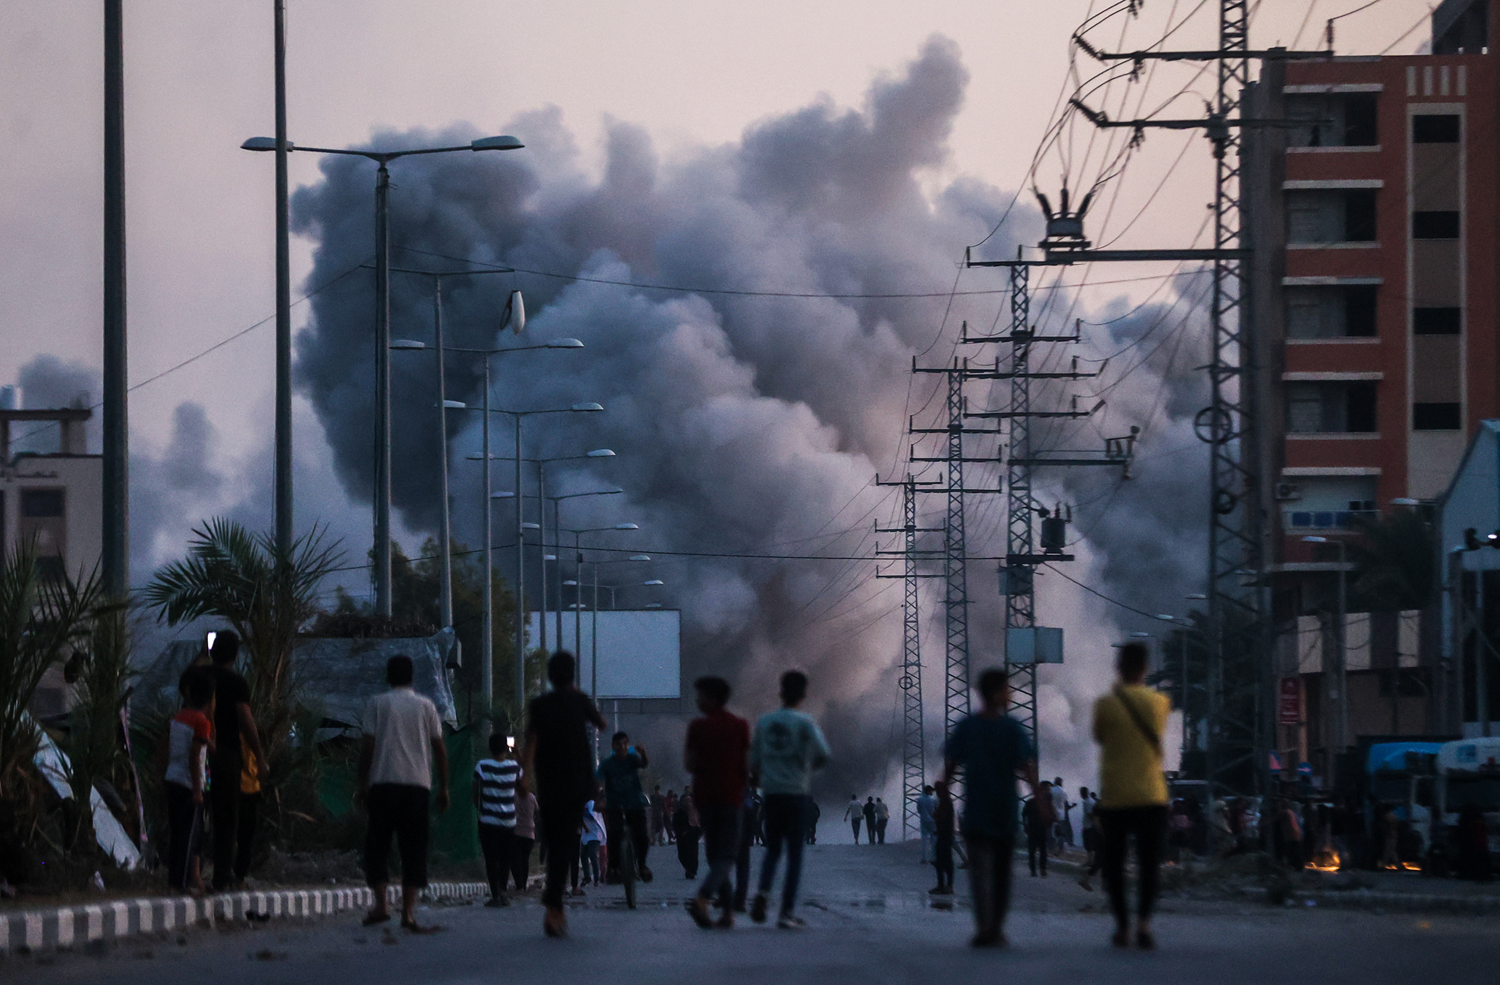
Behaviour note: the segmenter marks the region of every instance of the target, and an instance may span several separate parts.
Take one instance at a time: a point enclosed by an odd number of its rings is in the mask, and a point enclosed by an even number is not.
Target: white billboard
[[[586,693],[594,688],[594,625],[597,616],[597,694],[600,699],[676,699],[681,697],[680,611],[667,609],[607,610],[562,613],[562,638],[557,640],[557,612],[547,612],[547,648],[572,651],[579,659],[579,684]],[[540,645],[538,612],[527,614],[530,645]]]

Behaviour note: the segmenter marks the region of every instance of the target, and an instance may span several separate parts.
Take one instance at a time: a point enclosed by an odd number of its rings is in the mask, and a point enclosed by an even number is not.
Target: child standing
[[[214,749],[212,718],[214,711],[215,680],[204,668],[190,668],[181,681],[185,705],[170,721],[165,739],[167,760],[163,778],[170,833],[168,853],[169,883],[172,888],[202,894],[204,887],[198,863],[199,844],[203,827],[203,809],[207,755]]]
[[[485,906],[500,907],[510,904],[505,890],[511,866],[514,834],[517,821],[517,786],[521,773],[519,763],[509,754],[507,738],[499,733],[488,736],[490,757],[479,761],[475,767],[473,781],[473,799],[478,812],[478,834],[492,896]]]

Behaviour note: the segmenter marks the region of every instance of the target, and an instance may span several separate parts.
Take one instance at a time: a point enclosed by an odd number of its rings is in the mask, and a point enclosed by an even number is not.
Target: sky
[[[976,219],[1032,180],[1045,191],[1098,178],[1115,149],[1073,122],[1036,158],[1062,93],[1094,75],[1099,66],[1070,51],[1069,35],[1092,14],[1108,14],[1089,33],[1098,48],[1150,45],[1172,24],[1174,45],[1211,46],[1214,4],[1150,0],[1134,20],[1102,0],[989,0],[765,2],[514,2],[289,0],[289,137],[301,145],[358,146],[380,135],[511,132],[534,144],[524,170],[561,200],[611,186],[612,168],[648,158],[681,203],[695,195],[689,181],[814,117],[834,122],[806,131],[834,140],[842,114],[873,116],[883,86],[900,84],[940,38],[937,66],[962,82],[939,112],[931,156],[913,155],[908,175],[937,216],[920,248],[925,282],[943,284],[986,230]],[[244,138],[271,133],[271,3],[135,2],[126,5],[126,74],[130,367],[132,453],[137,457],[137,582],[178,551],[192,518],[226,510],[262,526],[269,517],[274,212],[272,158],[238,150]],[[0,383],[18,381],[29,366],[36,394],[83,386],[100,363],[101,30],[98,4],[13,0],[0,7],[0,88],[10,96],[0,108],[0,230]],[[829,465],[813,499],[834,509],[853,471],[894,467],[906,416],[892,405],[853,421],[813,382],[767,373],[776,361],[745,352],[733,312],[654,307],[639,310],[641,324],[668,317],[702,331],[711,348],[715,318],[728,325],[734,365],[755,368],[750,394],[812,408],[803,455]],[[1209,192],[1207,147],[1200,137],[1152,134],[1123,176],[1105,187],[1094,235],[1122,246],[1177,245],[1201,225]],[[368,536],[368,508],[350,488],[351,460],[331,441],[338,412],[307,389],[297,400],[298,518],[317,514],[361,553]],[[1183,292],[1158,269],[1120,268],[1089,274],[1091,281],[1124,281],[1082,289],[1071,309],[1101,324],[1124,319],[1091,343],[1103,355],[1124,339],[1142,304],[1181,302]],[[1425,38],[1420,0],[1388,0],[1337,23],[1339,53],[1413,52]],[[1313,46],[1327,18],[1361,6],[1357,0],[1258,3],[1252,43]],[[1169,65],[1133,89],[1122,81],[1089,92],[1099,107],[1195,110],[1206,78]],[[1101,654],[1126,623],[1081,590],[1055,583],[1042,614],[1077,625],[1079,645]],[[1162,544],[1148,525],[1099,528],[1073,575],[1104,586],[1121,578],[1118,557]],[[323,254],[357,258],[364,247],[320,239],[331,226],[304,222],[293,240],[294,299],[303,295]],[[1115,403],[1174,420],[1155,447],[1163,489],[1191,475],[1171,471],[1191,439],[1148,388]],[[294,153],[292,189],[341,189],[354,216],[364,176]],[[900,362],[869,368],[878,383],[919,349],[916,329],[953,333],[939,306],[892,318]],[[572,310],[607,319],[608,297],[564,293],[550,322],[560,334],[584,335],[563,316]],[[648,265],[578,255],[567,270],[650,280]],[[1050,692],[1043,706],[1075,733],[1085,688]],[[836,216],[842,230],[889,239],[892,257],[904,250],[902,227]],[[788,594],[849,593],[851,618],[868,599],[830,572]],[[755,270],[758,288],[798,290],[792,267]],[[1176,379],[1189,357],[1151,349],[1159,379]],[[736,620],[704,599],[700,618],[722,629]],[[968,272],[963,288],[997,288],[1001,274]],[[1114,496],[1082,481],[1065,492],[1079,501]],[[1034,237],[1035,211],[1026,195],[1013,216]],[[753,243],[726,249],[744,267],[757,265]],[[940,206],[965,189],[976,189],[973,209]],[[1181,605],[1179,600],[1130,597],[1152,612]],[[421,183],[394,166],[395,196]],[[792,532],[805,536],[834,517],[810,516]],[[293,329],[306,327],[314,306],[298,304]],[[1005,229],[990,246],[1019,241],[1020,229]],[[244,331],[184,368],[158,375]],[[338,209],[310,191],[304,201]]]

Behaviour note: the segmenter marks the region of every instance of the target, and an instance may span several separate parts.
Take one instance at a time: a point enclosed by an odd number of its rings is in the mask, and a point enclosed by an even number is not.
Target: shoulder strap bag
[[[1147,723],[1138,710],[1126,696],[1124,690],[1120,686],[1116,685],[1113,690],[1114,695],[1125,710],[1142,735],[1146,738],[1155,754],[1160,758],[1163,754],[1158,734]]]

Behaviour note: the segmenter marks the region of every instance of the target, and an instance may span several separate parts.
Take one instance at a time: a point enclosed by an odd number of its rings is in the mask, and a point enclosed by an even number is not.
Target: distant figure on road
[[[741,825],[748,785],[748,755],[751,735],[748,723],[726,709],[732,688],[722,677],[706,676],[695,681],[696,701],[701,716],[689,722],[684,745],[684,767],[691,773],[700,822],[703,829],[708,872],[688,910],[693,920],[704,929],[714,926],[709,907],[717,900],[723,910],[717,926],[728,929],[733,925],[732,874],[739,851]]]
[[[935,790],[933,817],[934,840],[933,861],[937,878],[937,886],[929,893],[937,895],[954,895],[954,871],[955,809],[947,782],[939,780],[935,787],[928,787],[927,790]]]
[[[663,826],[664,844],[675,844],[675,833],[673,827],[673,819],[676,813],[678,804],[678,795],[673,791],[669,789],[663,799]]]
[[[850,802],[846,807],[844,820],[851,823],[852,827],[854,843],[859,845],[859,837],[861,822],[863,818],[863,806],[855,794],[851,794]]]
[[[1148,950],[1155,947],[1150,920],[1157,893],[1159,869],[1165,836],[1168,795],[1162,764],[1161,738],[1170,712],[1170,699],[1144,684],[1149,655],[1145,644],[1132,641],[1121,647],[1117,659],[1118,681],[1110,692],[1095,701],[1092,732],[1100,748],[1101,791],[1095,817],[1101,831],[1104,881],[1117,927],[1111,943],[1121,948],[1130,946],[1124,867],[1129,838],[1135,837],[1139,896],[1136,920],[1136,946]]]
[[[528,885],[531,857],[536,837],[536,817],[538,812],[535,794],[530,792],[524,777],[520,781],[516,801],[516,823],[513,831],[511,869],[512,880],[517,892],[524,892]]]
[[[1058,777],[1053,780],[1050,790],[1054,817],[1054,854],[1060,854],[1063,845],[1072,846],[1074,842],[1072,826],[1069,817],[1069,810],[1076,805],[1068,801],[1062,778]]]
[[[885,844],[885,836],[890,817],[889,807],[878,796],[875,801],[875,817],[876,833],[879,845]]]
[[[517,789],[520,778],[520,765],[510,754],[506,736],[494,732],[488,739],[490,756],[476,762],[472,783],[473,799],[477,814],[478,835],[492,897],[485,906],[502,907],[510,904],[505,892],[512,866],[517,810]]]
[[[659,783],[654,787],[649,799],[648,815],[650,839],[653,844],[659,845],[664,844],[664,833],[666,825],[666,816],[664,812],[664,800]]]
[[[816,801],[809,797],[807,803],[808,814],[806,825],[806,844],[815,845],[817,841],[817,828],[822,811]]]
[[[935,813],[937,806],[937,799],[934,795],[935,788],[931,785],[923,787],[923,792],[917,801],[917,809],[921,842],[921,864],[927,864],[935,858],[934,843],[936,835],[935,824]]]
[[[1099,849],[1100,837],[1096,822],[1095,812],[1097,801],[1092,795],[1087,787],[1080,787],[1081,828],[1081,841],[1086,854],[1086,870],[1078,882],[1085,891],[1092,891],[1092,879],[1100,870],[1102,863]]]
[[[692,880],[696,878],[699,866],[699,841],[702,831],[693,798],[692,786],[686,786],[682,795],[678,798],[677,809],[673,816],[673,826],[679,860],[683,868],[686,880]]]
[[[967,843],[976,933],[970,944],[976,947],[1003,947],[1007,942],[1002,928],[1010,899],[1011,869],[1018,816],[1016,779],[1023,776],[1035,797],[1038,791],[1034,750],[1023,725],[1006,714],[1011,689],[1005,672],[991,668],[979,676],[982,711],[959,721],[948,738],[943,783],[950,784],[960,768],[964,770],[966,800],[961,829]]]
[[[1029,871],[1031,876],[1046,878],[1050,836],[1053,826],[1048,820],[1051,810],[1050,783],[1042,781],[1036,795],[1024,801],[1021,812],[1022,829],[1025,835]]]
[[[543,927],[548,937],[566,936],[567,920],[563,907],[563,894],[570,866],[579,856],[579,826],[584,807],[593,795],[592,754],[587,727],[591,724],[602,732],[608,725],[590,700],[574,686],[575,662],[571,654],[559,650],[548,660],[547,671],[553,690],[532,700],[528,706],[526,740],[522,761],[523,772],[534,779],[542,821],[542,837],[546,847],[546,878],[543,900],[546,911]]]
[[[867,845],[876,845],[877,833],[876,829],[877,821],[877,813],[873,797],[869,797],[863,807],[862,811],[865,822]]]
[[[767,901],[782,850],[786,851],[787,865],[777,926],[784,929],[798,929],[805,925],[795,912],[806,826],[810,811],[816,810],[809,796],[811,771],[825,765],[831,754],[826,740],[814,719],[797,709],[805,697],[809,680],[801,671],[784,672],[780,682],[781,709],[762,716],[757,722],[751,744],[750,763],[752,782],[763,790],[766,821],[766,851],[761,868],[758,891],[751,908],[751,918],[758,924],[766,919]],[[857,799],[852,799],[849,810],[854,810],[856,836],[859,816]]]
[[[396,837],[402,869],[402,927],[416,934],[437,928],[421,928],[415,921],[414,910],[419,891],[427,885],[427,855],[429,831],[429,802],[434,764],[438,779],[436,807],[440,814],[449,807],[449,767],[440,718],[433,702],[413,690],[414,667],[409,656],[397,655],[388,659],[386,674],[390,690],[369,700],[362,721],[363,736],[355,798],[366,806],[369,815],[364,861],[367,879],[374,895],[374,905],[363,921],[368,926],[389,920],[387,897],[389,851],[392,834]]]

